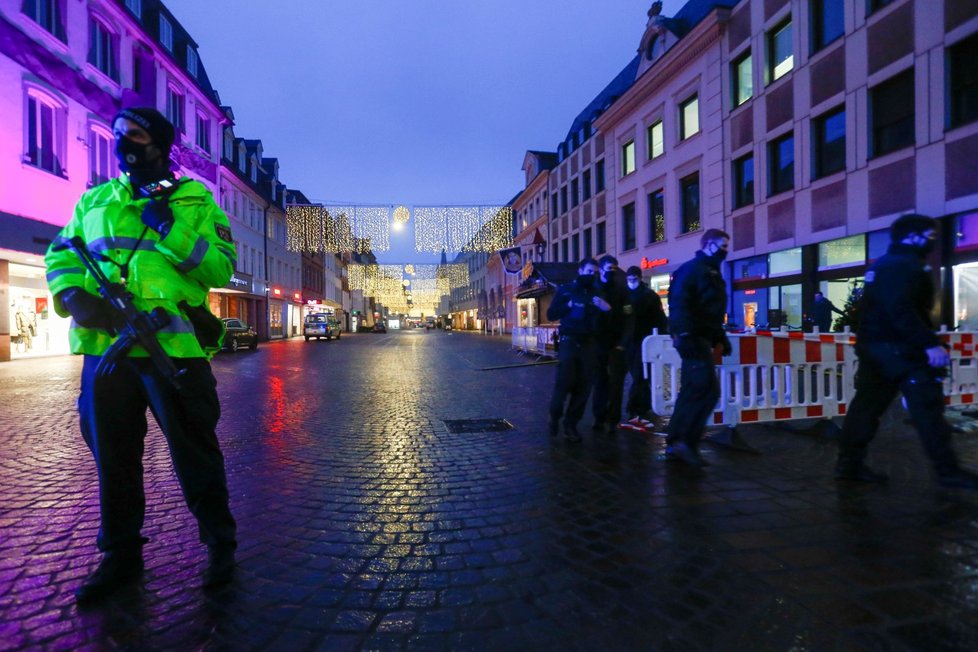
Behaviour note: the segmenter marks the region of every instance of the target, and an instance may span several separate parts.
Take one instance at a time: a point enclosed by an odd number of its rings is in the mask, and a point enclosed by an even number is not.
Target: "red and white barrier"
[[[755,423],[844,416],[855,391],[855,379],[858,362],[854,347],[855,339],[849,332],[828,334],[793,332],[760,332],[728,335],[732,346],[731,355],[716,359],[721,395],[713,415],[707,425],[725,425],[734,427],[742,423]],[[939,335],[950,351],[951,361],[944,383],[945,404],[950,405],[967,405],[978,403],[978,332],[948,332],[943,328]],[[670,335],[648,336],[643,342],[643,362],[652,393],[652,409],[659,415],[672,415],[680,384],[681,359],[673,347]]]

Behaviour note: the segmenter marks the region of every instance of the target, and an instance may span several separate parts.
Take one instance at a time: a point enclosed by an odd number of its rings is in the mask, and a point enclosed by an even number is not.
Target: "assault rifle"
[[[95,257],[81,237],[75,236],[65,243],[56,245],[54,251],[70,248],[77,254],[85,267],[97,282],[100,294],[108,301],[118,318],[115,322],[123,324],[117,328],[119,335],[103,356],[96,369],[96,376],[103,376],[113,372],[120,360],[124,359],[133,346],[138,344],[144,348],[157,369],[177,390],[181,389],[180,380],[186,369],[178,369],[157,340],[156,333],[171,322],[171,315],[159,306],[150,312],[139,311],[133,302],[133,295],[121,284],[111,282],[97,263]]]

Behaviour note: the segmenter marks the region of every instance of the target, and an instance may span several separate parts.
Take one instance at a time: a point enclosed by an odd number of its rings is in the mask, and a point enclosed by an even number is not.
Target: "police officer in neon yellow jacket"
[[[141,576],[143,567],[141,531],[145,509],[141,456],[147,428],[146,409],[151,409],[167,439],[173,463],[187,503],[198,522],[200,538],[209,548],[209,562],[203,586],[215,587],[232,580],[237,529],[230,511],[223,457],[215,432],[221,411],[209,359],[220,347],[224,325],[207,310],[208,291],[227,284],[235,267],[236,255],[227,218],[200,182],[174,178],[169,169],[169,154],[174,138],[174,127],[157,111],[148,107],[122,110],[112,124],[122,176],[91,189],[81,197],[73,216],[46,254],[47,278],[58,314],[73,317],[70,333],[71,352],[84,355],[79,408],[82,434],[94,456],[99,476],[101,524],[96,544],[105,553],[99,567],[75,592],[80,603],[99,600]],[[139,345],[107,375],[97,376],[94,370],[114,339],[113,311],[72,249],[59,249],[58,244],[79,235],[101,262],[102,269],[111,280],[125,284],[139,310],[166,309],[171,322],[156,334],[163,349],[183,372],[180,391],[161,376]],[[174,184],[176,189],[150,200],[139,189]]]

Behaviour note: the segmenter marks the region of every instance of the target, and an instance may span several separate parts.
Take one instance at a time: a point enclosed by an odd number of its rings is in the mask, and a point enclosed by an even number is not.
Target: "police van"
[[[330,340],[334,337],[340,339],[340,333],[339,322],[331,315],[324,313],[315,313],[305,316],[303,333],[306,341],[308,341],[312,338]]]

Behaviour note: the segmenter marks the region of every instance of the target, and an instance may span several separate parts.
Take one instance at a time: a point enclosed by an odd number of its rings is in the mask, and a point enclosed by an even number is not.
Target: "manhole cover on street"
[[[515,429],[515,426],[505,419],[470,419],[466,420],[443,420],[451,433],[501,432]]]

